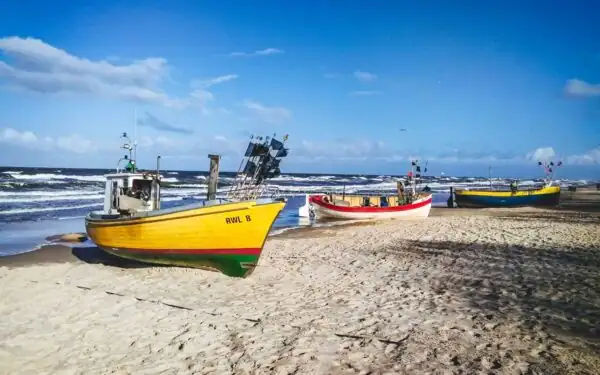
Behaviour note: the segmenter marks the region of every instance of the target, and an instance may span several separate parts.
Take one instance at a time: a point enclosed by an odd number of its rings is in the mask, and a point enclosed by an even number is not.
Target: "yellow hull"
[[[144,217],[120,218],[107,218],[97,214],[91,214],[86,217],[86,230],[90,239],[102,249],[118,256],[154,263],[203,268],[215,268],[228,275],[244,277],[250,273],[256,265],[270,229],[279,214],[285,206],[285,202],[273,201],[262,203],[255,201],[245,201],[206,206],[194,205],[165,210],[156,211]]]

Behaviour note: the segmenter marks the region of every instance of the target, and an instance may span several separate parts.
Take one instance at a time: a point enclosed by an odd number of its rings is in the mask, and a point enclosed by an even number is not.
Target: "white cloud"
[[[56,149],[79,153],[86,153],[95,151],[99,148],[93,142],[76,134],[61,136],[55,139],[48,137],[41,138],[32,132],[30,131],[21,131],[10,128],[0,129],[0,143],[9,144],[39,150],[47,150]]]
[[[354,76],[360,81],[365,83],[372,82],[376,80],[377,80],[377,75],[368,72],[358,71],[354,71]]]
[[[192,87],[208,88],[214,85],[218,84],[237,79],[239,76],[235,74],[227,74],[229,75],[225,75],[211,78],[203,80],[194,80],[192,83]]]
[[[600,84],[593,84],[577,79],[571,79],[566,82],[565,88],[565,93],[575,96],[600,96]]]
[[[349,93],[352,96],[372,96],[380,94],[380,92],[379,91],[365,90],[356,90],[358,91],[353,91]]]
[[[600,147],[597,147],[583,154],[578,154],[569,156],[565,159],[568,164],[579,165],[589,165],[600,164]]]
[[[304,140],[297,144],[292,141],[290,146],[293,151],[294,158],[297,157],[306,161],[333,160],[343,160],[347,161],[354,160],[364,160],[378,158],[385,158],[390,156],[388,149],[383,141],[357,140],[343,139],[328,141],[314,141]]]
[[[564,158],[559,158],[552,147],[542,147],[528,153],[525,159],[529,161],[554,162],[562,161],[566,164],[575,165],[591,165],[600,164],[600,146],[583,153],[570,155],[569,155]]]
[[[243,103],[244,106],[265,122],[273,124],[279,124],[289,120],[291,117],[291,113],[288,109],[281,107],[268,107],[258,102],[248,99],[246,99]]]
[[[82,137],[78,135],[70,135],[68,136],[59,137],[55,142],[56,147],[63,150],[70,151],[76,153],[86,153],[96,151],[97,147],[89,140]]]
[[[554,157],[555,159],[556,154],[553,148],[551,147],[540,147],[533,151],[528,153],[526,156],[526,160],[531,160],[537,162],[541,161],[542,162],[554,161],[553,160]]]
[[[160,105],[176,108],[181,108],[196,104],[188,98],[172,98],[160,89],[159,85],[169,74],[169,67],[166,59],[158,57],[147,58],[124,65],[116,65],[105,60],[94,61],[75,56],[35,38],[13,37],[0,38],[0,52],[10,59],[10,63],[0,60],[0,82],[4,81],[15,87],[43,94],[56,94],[60,93],[85,94]]]
[[[293,140],[291,146],[295,158],[297,157],[306,162],[329,161],[367,161],[390,162],[405,162],[413,159],[426,160],[436,163],[503,164],[530,164],[533,157],[542,157],[551,155],[552,150],[548,151],[544,147],[530,153],[526,156],[510,152],[481,149],[477,150],[461,150],[457,149],[433,150],[423,150],[419,151],[400,148],[380,140],[352,139],[337,139],[339,140],[316,141],[305,140],[296,145]]]
[[[33,133],[29,131],[20,132],[12,128],[4,128],[0,133],[0,142],[10,143],[17,144],[32,144],[38,141],[37,136]]]
[[[230,53],[229,57],[243,57],[262,56],[278,54],[283,54],[284,50],[279,49],[275,48],[265,48],[267,49],[259,50],[255,51],[247,53],[248,52],[234,52]]]

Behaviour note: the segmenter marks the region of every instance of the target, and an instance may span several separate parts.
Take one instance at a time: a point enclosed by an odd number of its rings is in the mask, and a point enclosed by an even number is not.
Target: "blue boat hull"
[[[560,197],[560,192],[556,192],[558,193],[519,196],[505,196],[501,197],[497,196],[475,195],[467,195],[455,194],[455,201],[458,206],[464,208],[506,207],[540,206],[544,207],[559,205]]]

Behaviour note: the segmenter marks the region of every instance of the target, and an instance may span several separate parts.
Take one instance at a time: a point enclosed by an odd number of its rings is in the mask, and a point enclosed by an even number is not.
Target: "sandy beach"
[[[433,209],[430,218],[420,221],[384,221],[373,223],[291,231],[269,238],[256,271],[248,279],[236,279],[201,270],[147,266],[111,258],[98,249],[52,245],[30,253],[0,258],[0,373],[9,374],[385,374],[600,374],[600,192],[585,190],[566,194],[560,209]]]

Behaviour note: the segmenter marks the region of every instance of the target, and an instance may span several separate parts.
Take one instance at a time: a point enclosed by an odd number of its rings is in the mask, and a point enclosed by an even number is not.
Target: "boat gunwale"
[[[536,196],[551,195],[556,194],[560,194],[561,190],[560,186],[549,186],[545,187],[536,189],[528,189],[518,190],[515,192],[509,190],[505,191],[489,190],[481,190],[457,189],[454,191],[455,195],[464,196],[476,196],[499,197],[497,198],[504,197],[509,198],[513,197]]]
[[[205,206],[200,203],[174,207],[163,210],[158,210],[140,213],[135,214],[129,217],[121,217],[111,218],[92,216],[102,211],[93,211],[88,213],[85,218],[86,223],[90,223],[103,226],[112,226],[135,225],[158,222],[163,221],[174,220],[174,218],[166,217],[160,217],[166,215],[205,208],[224,206],[228,206],[245,202],[229,202]],[[250,204],[236,208],[216,211],[195,213],[177,217],[177,219],[187,219],[192,217],[219,214],[238,211],[248,210],[254,207],[283,203],[285,206],[286,200],[274,200],[267,202],[259,202],[255,200],[253,201],[245,201]]]
[[[406,205],[382,207],[355,207],[339,206],[322,201],[323,195],[312,196],[310,201],[320,207],[334,211],[340,212],[357,213],[382,213],[397,212],[408,211],[421,208],[432,204],[433,194],[429,193],[427,197],[424,198],[419,202]]]

